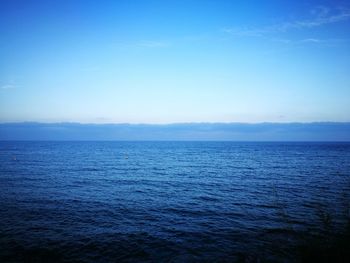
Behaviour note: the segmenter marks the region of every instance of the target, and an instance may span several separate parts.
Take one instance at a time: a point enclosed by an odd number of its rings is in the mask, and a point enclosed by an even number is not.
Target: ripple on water
[[[342,218],[342,205],[347,201],[345,193],[350,193],[350,144],[294,143],[163,142],[0,142],[0,248],[0,262],[151,262],[156,261],[185,262],[237,261],[250,262],[260,259],[268,261],[294,261],[297,255],[296,248],[307,233],[323,233],[328,213],[332,214],[332,224],[339,228],[345,222]],[[18,161],[13,161],[13,154]]]

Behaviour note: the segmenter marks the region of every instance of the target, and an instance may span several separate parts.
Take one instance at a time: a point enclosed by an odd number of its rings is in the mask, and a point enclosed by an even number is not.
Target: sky
[[[350,1],[303,1],[259,0],[225,1],[215,0],[139,1],[135,0],[117,1],[62,0],[58,1],[0,0],[0,122],[20,122],[25,121],[48,122],[117,123],[233,122],[346,122],[350,121]]]

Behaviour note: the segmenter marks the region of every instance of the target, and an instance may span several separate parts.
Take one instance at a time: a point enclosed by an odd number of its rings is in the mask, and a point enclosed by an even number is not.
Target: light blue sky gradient
[[[54,122],[68,121],[88,123],[162,123],[185,122],[275,122],[350,121],[350,1],[195,1],[191,0],[175,1],[34,1],[0,0],[0,122],[27,121]]]

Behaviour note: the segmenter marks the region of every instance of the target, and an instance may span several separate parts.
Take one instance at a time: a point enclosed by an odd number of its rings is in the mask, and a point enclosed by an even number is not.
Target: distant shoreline
[[[332,141],[337,142],[346,142],[350,141],[350,122],[323,122],[301,123],[259,123],[255,124],[249,123],[184,123],[162,124],[92,124],[70,123],[50,123],[28,122],[18,122],[14,123],[0,123],[0,140],[41,140],[45,141],[49,140],[86,141],[181,141],[237,141],[262,142],[277,141],[281,142],[296,141],[328,142]]]

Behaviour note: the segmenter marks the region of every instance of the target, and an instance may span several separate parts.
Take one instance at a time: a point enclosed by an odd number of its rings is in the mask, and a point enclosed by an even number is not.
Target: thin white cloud
[[[311,9],[310,14],[314,16],[325,16],[329,14],[331,10],[327,7],[323,6],[316,6],[315,8]]]
[[[335,23],[343,21],[350,19],[350,11],[346,10],[347,11],[343,10],[341,13],[333,15],[323,14],[318,16],[314,19],[303,21],[298,21],[291,23],[286,23],[281,29],[287,30],[290,29],[297,28],[295,29],[309,28],[318,27],[323,25]]]
[[[286,32],[290,30],[294,30],[309,29],[339,22],[346,21],[350,19],[350,9],[339,9],[331,11],[331,10],[325,7],[318,7],[309,12],[312,14],[312,18],[304,20],[297,20],[278,24],[267,26],[260,28],[240,28],[236,27],[230,28],[225,28],[221,31],[231,34],[239,36],[254,36],[256,37],[274,33],[281,33]]]
[[[299,39],[295,40],[287,39],[274,39],[276,38],[270,40],[288,45],[307,44],[317,44],[332,45],[336,45],[344,43],[345,44],[346,42],[346,44],[350,41],[347,39],[327,39],[311,38]]]
[[[239,36],[258,37],[263,35],[266,31],[261,29],[257,29],[241,28],[234,27],[232,28],[224,28],[220,31],[227,33],[238,36]]]
[[[6,85],[2,85],[1,88],[3,90],[7,90],[16,88],[16,86],[11,84],[4,84]]]
[[[298,42],[303,43],[320,43],[326,41],[324,40],[312,38],[306,38],[308,39],[303,39]]]
[[[285,44],[289,44],[293,43],[293,40],[288,39],[284,39],[274,38],[272,39],[271,40],[271,41]]]
[[[165,42],[157,41],[141,41],[135,45],[139,47],[152,48],[161,48],[169,46],[169,44]]]

